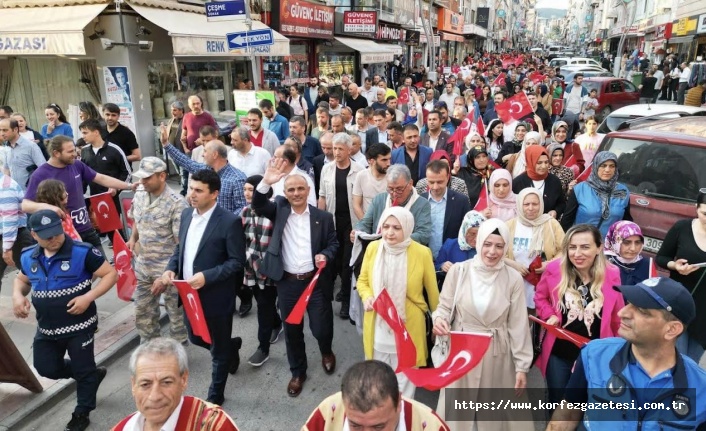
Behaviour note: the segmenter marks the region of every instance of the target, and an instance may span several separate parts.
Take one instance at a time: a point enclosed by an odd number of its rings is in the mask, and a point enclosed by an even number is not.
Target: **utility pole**
[[[253,87],[257,91],[260,87],[260,81],[259,64],[257,64],[257,58],[254,52],[254,48],[248,45],[247,49],[249,53],[251,64]],[[246,16],[245,22],[248,34],[252,31],[252,20],[250,6],[248,0],[244,0]]]
[[[622,34],[618,45],[617,52],[615,57],[614,68],[613,72],[614,76],[619,77],[620,69],[622,58],[625,41],[628,32],[634,21],[636,13],[636,8],[631,8],[627,7],[632,0],[620,0],[622,5],[625,10],[626,18],[626,27]]]

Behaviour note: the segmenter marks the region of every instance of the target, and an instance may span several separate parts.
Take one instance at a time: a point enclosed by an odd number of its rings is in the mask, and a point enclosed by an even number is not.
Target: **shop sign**
[[[398,41],[405,41],[405,32],[403,29],[383,23],[380,23],[377,30],[377,40]]]
[[[433,35],[433,43],[435,47],[439,47],[440,45],[441,40],[440,35],[436,34],[438,35]],[[420,34],[420,43],[422,44],[426,44],[428,40],[425,34]]]
[[[689,17],[690,18],[682,18],[675,22],[673,26],[673,36],[684,36],[690,33],[695,33],[697,26],[697,19]]]
[[[405,44],[411,46],[418,46],[420,42],[421,31],[406,30],[406,33]]]
[[[334,8],[299,0],[282,0],[280,4],[280,31],[283,35],[316,38],[332,38],[334,33]]]
[[[696,32],[698,34],[706,33],[706,14],[703,14],[698,17],[697,23],[698,21]]]
[[[344,33],[361,33],[373,35],[376,33],[377,16],[377,12],[371,11],[343,11],[343,19]]]
[[[240,48],[229,51],[227,38],[211,38],[180,36],[173,36],[172,39],[173,52],[175,56],[198,56],[211,57],[234,56],[247,56],[251,55],[260,56],[286,56],[290,55],[289,44],[288,40],[281,39],[275,40],[274,45],[252,46],[249,50],[246,48]]]
[[[361,64],[369,64],[384,63],[389,62],[394,60],[394,53],[390,52],[379,52],[375,53],[360,53]]]
[[[438,18],[438,29],[440,30],[458,34],[463,34],[464,18],[461,14],[455,13],[447,9],[439,9]]]
[[[460,42],[464,42],[464,40],[463,36],[442,32],[441,35],[442,40],[449,41]]]
[[[656,40],[663,39],[667,39],[671,38],[672,34],[672,23],[668,23],[666,24],[658,25],[656,28],[655,34],[655,38]]]
[[[485,29],[489,28],[488,27],[489,15],[489,8],[485,7],[480,7],[478,8],[477,9],[476,18],[476,22],[475,24]]]
[[[3,33],[0,37],[0,55],[86,55],[83,32],[70,33],[49,33],[41,34]]]

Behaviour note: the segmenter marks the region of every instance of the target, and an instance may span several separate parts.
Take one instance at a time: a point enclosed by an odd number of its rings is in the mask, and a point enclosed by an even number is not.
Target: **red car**
[[[625,79],[610,77],[590,77],[583,80],[582,84],[590,91],[595,88],[598,92],[598,99],[599,105],[596,111],[596,115],[599,123],[614,110],[625,106],[639,103],[639,90],[633,83]]]

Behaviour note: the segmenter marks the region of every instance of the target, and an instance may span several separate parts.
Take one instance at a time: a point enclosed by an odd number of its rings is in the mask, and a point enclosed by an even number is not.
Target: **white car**
[[[706,115],[706,108],[702,107],[693,107],[680,105],[666,104],[635,104],[620,108],[610,113],[599,126],[597,132],[604,134],[618,130],[618,127],[624,122],[650,116],[650,120],[655,121],[678,118],[683,116],[692,115]]]
[[[571,66],[577,65],[578,66],[596,66],[600,68],[601,64],[597,61],[593,59],[582,57],[558,57],[550,60],[549,66],[554,68],[558,67]]]

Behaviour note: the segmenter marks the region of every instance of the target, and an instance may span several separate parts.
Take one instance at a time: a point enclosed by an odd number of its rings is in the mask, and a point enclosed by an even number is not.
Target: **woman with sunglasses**
[[[656,261],[659,266],[670,271],[670,278],[681,283],[692,293],[697,309],[703,310],[706,305],[706,267],[695,265],[706,262],[706,188],[700,188],[696,203],[696,218],[677,221],[667,233],[656,257]],[[697,313],[695,320],[687,327],[687,331],[681,335],[677,341],[677,348],[681,353],[693,358],[698,364],[706,346],[706,312]]]
[[[625,306],[622,295],[612,288],[621,284],[619,269],[607,261],[602,249],[602,237],[596,226],[581,224],[571,228],[565,235],[558,258],[548,263],[536,288],[535,299],[537,317],[551,325],[558,326],[589,339],[595,339],[617,336],[621,322],[617,312]],[[561,402],[573,365],[581,350],[573,343],[556,337],[547,332],[542,341],[541,351],[536,364],[546,379],[548,391],[548,402]]]

